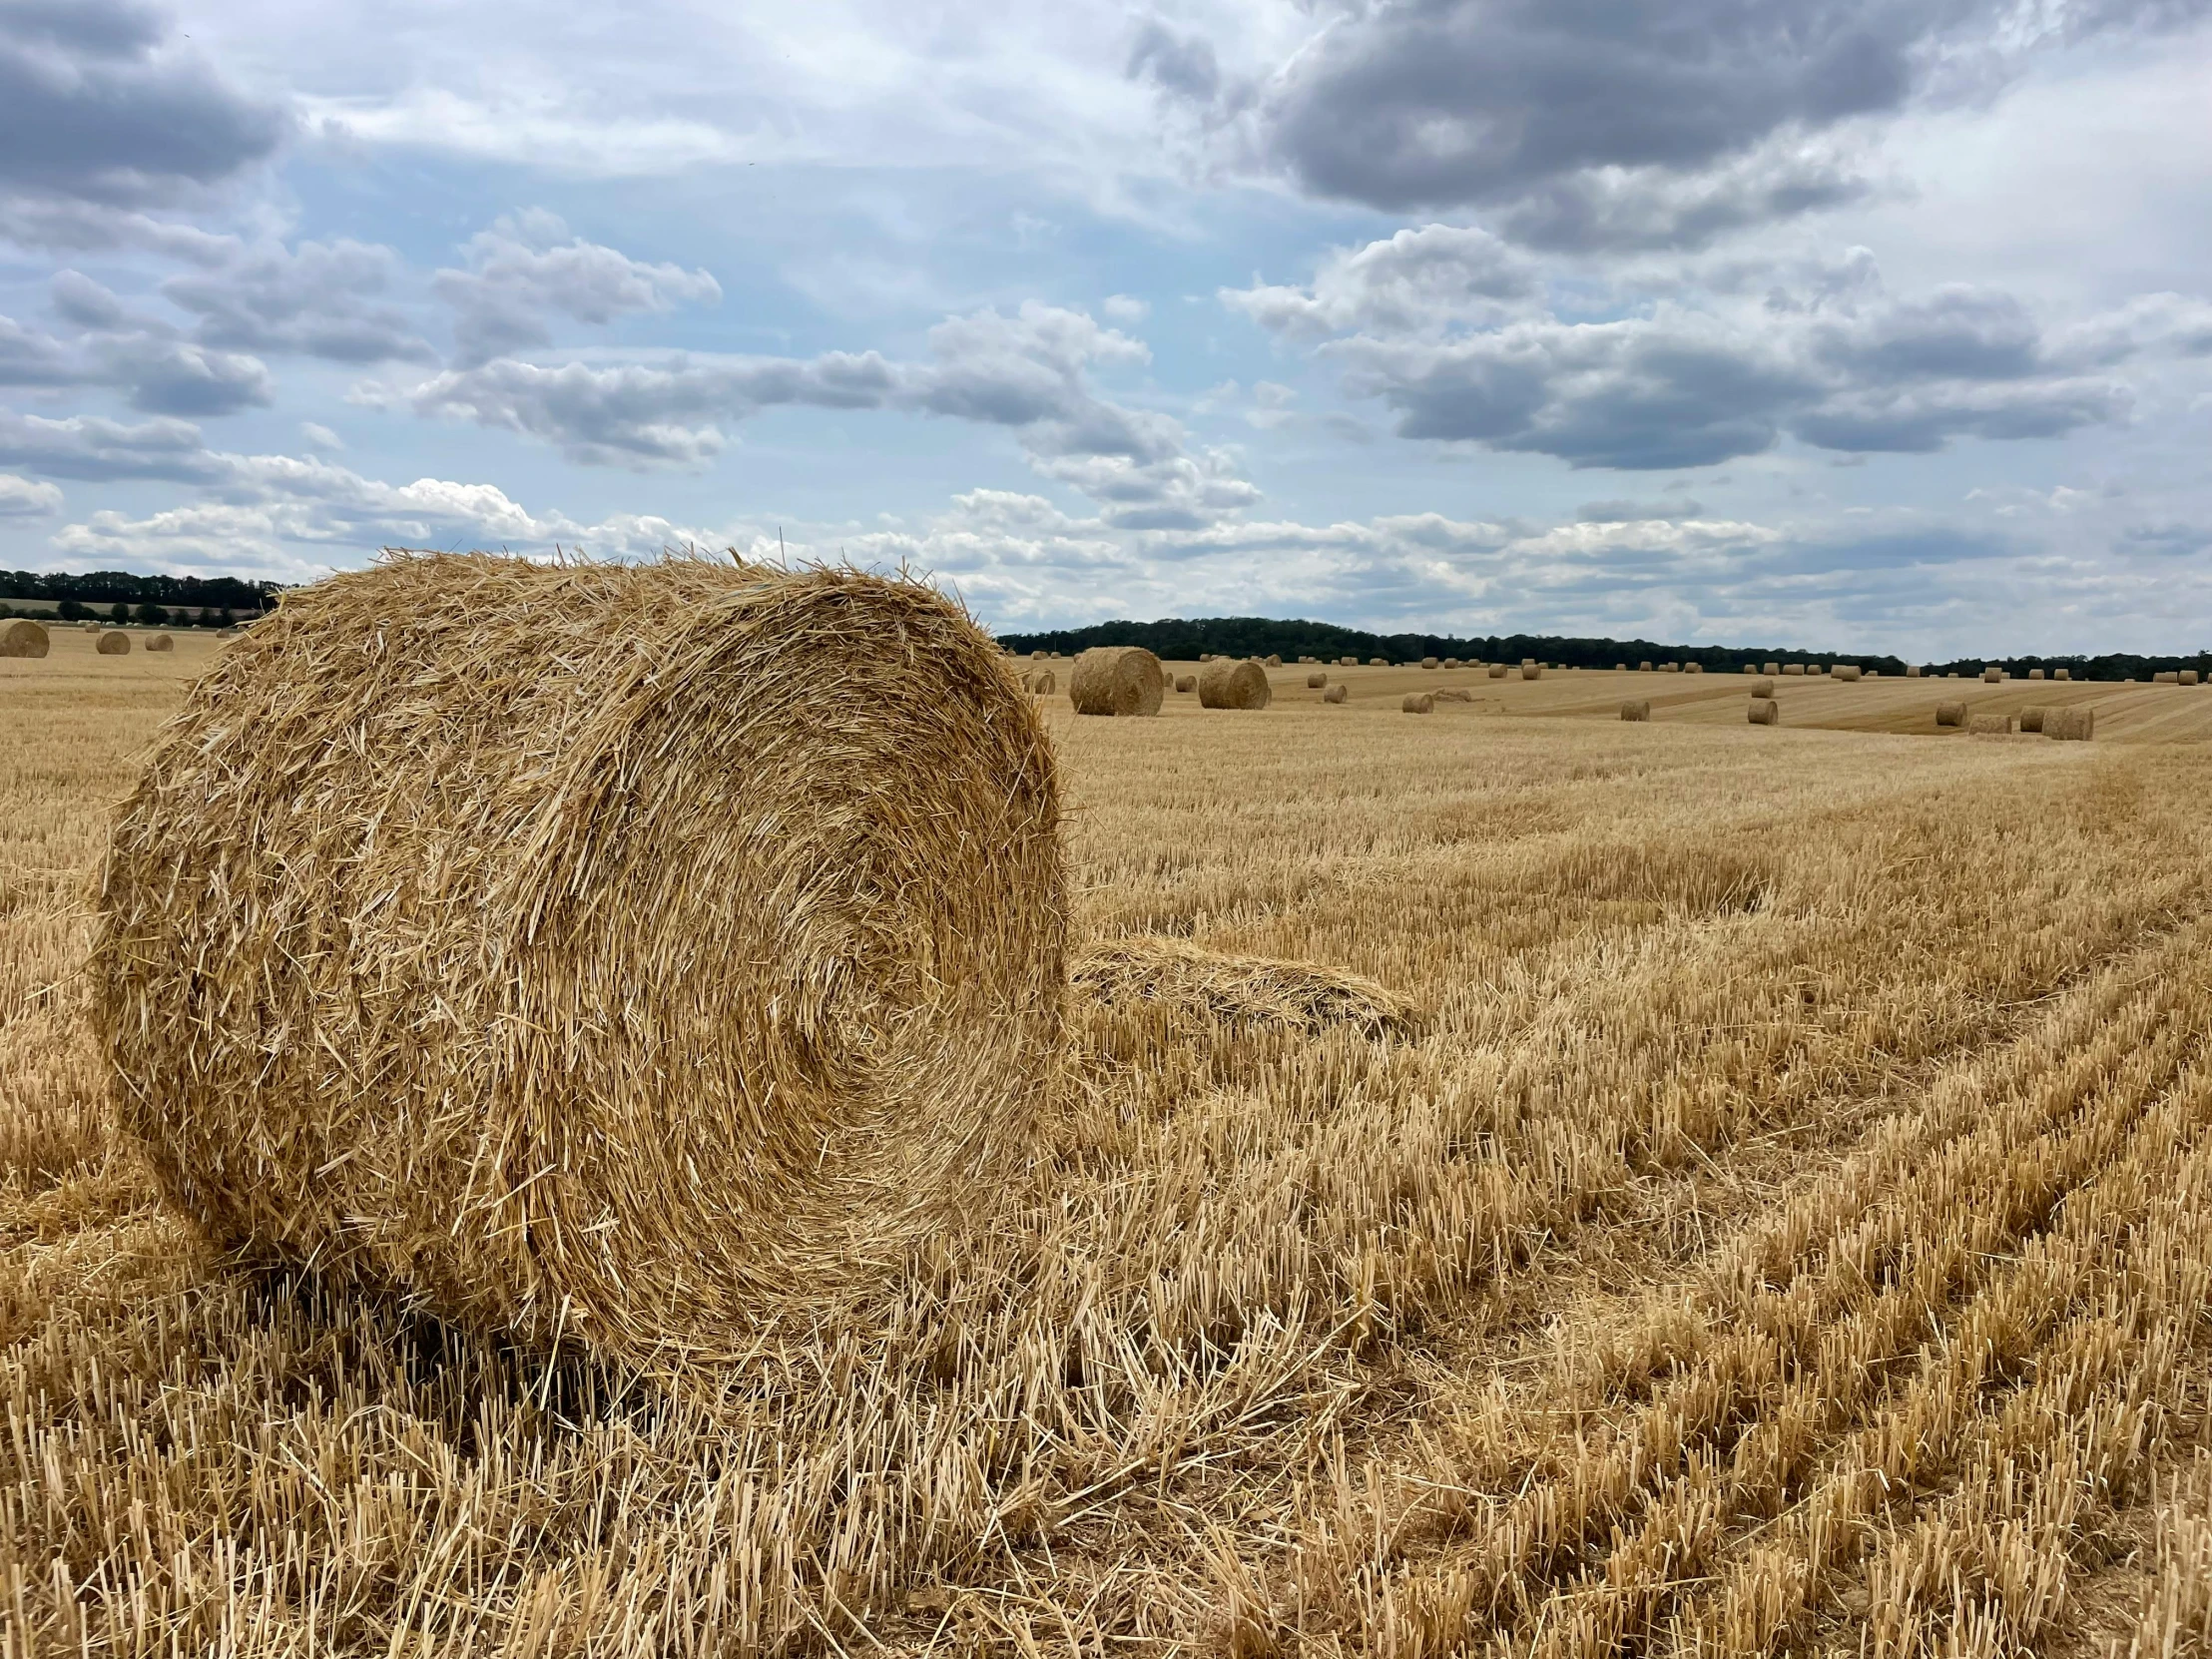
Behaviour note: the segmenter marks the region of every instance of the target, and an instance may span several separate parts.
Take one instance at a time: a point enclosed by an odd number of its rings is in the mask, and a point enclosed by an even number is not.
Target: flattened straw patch
[[[1149,1003],[1198,1018],[1237,1025],[1318,1031],[1346,1024],[1375,1037],[1409,1033],[1417,1023],[1417,1009],[1408,999],[1366,977],[1305,962],[1215,953],[1178,938],[1140,935],[1086,945],[1074,955],[1069,972],[1070,987],[1107,1005]]]

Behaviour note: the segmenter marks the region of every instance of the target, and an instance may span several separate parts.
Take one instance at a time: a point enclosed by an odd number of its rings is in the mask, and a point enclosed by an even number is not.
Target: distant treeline
[[[226,577],[201,578],[102,571],[82,574],[0,571],[0,617],[15,615],[56,617],[60,620],[134,621],[157,626],[195,621],[210,626],[252,618],[273,607],[282,584]],[[10,601],[48,601],[38,606],[10,605]]]
[[[1277,654],[1294,663],[1300,656],[1374,658],[1408,663],[1430,656],[1518,663],[1525,658],[1560,667],[1604,668],[1647,661],[1701,665],[1707,672],[1738,672],[1745,663],[1852,664],[1887,675],[1903,675],[1907,663],[1894,655],[1811,651],[1796,648],[1669,645],[1640,639],[1623,640],[1518,634],[1466,637],[1420,633],[1378,634],[1314,621],[1259,618],[1210,618],[1107,622],[1079,629],[997,635],[1000,645],[1019,654],[1039,649],[1069,655],[1096,645],[1139,645],[1168,660],[1192,660],[1205,653],[1253,658]],[[1969,674],[1993,664],[2018,677],[2031,669],[2068,668],[2071,679],[2146,680],[2154,673],[2191,668],[2212,677],[2212,651],[2178,656],[2103,655],[1986,657],[1925,664],[1932,672]]]

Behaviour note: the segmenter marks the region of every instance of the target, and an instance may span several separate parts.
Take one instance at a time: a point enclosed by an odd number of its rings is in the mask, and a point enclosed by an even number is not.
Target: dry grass
[[[14,808],[0,830],[0,1636],[11,1654],[2182,1654],[2205,1644],[2203,1440],[2212,1373],[2212,861],[2197,750],[2129,742],[1974,744],[1807,728],[1822,700],[1880,711],[1883,683],[1793,688],[1790,728],[1747,732],[1740,685],[1680,683],[1629,733],[1607,674],[1493,682],[1450,719],[1403,723],[1394,705],[1450,671],[1353,670],[1344,708],[1305,694],[1235,721],[1177,702],[1152,721],[1088,720],[1042,705],[1066,782],[1076,965],[1067,1063],[1002,1202],[907,1262],[881,1319],[835,1320],[731,1366],[713,1410],[577,1357],[547,1362],[314,1276],[227,1259],[180,1222],[114,1124],[85,1011],[90,886],[109,819],[189,677],[232,646],[181,635],[175,657],[102,661],[71,631],[43,662],[0,661],[0,779]]]

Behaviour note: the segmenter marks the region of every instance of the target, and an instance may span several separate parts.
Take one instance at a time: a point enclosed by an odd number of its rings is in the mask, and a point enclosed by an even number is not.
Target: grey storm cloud
[[[2010,0],[1349,0],[1271,76],[1222,76],[1211,42],[1150,22],[1141,26],[1126,68],[1219,129],[1239,132],[1242,160],[1288,176],[1308,194],[1388,211],[1484,206],[1517,242],[1557,249],[1699,246],[1730,230],[1852,200],[1869,187],[1811,142],[1859,118],[1893,115],[1936,88],[2004,80],[2033,48],[2107,31],[2176,29],[2205,17],[2209,0],[2052,0],[2029,11]]]
[[[266,365],[254,356],[214,349],[183,338],[164,323],[132,315],[116,295],[80,273],[59,272],[52,284],[56,312],[84,330],[68,339],[24,327],[13,318],[0,317],[0,386],[52,389],[104,387],[124,390],[132,406],[148,413],[204,416],[226,414],[272,402],[274,387]]]
[[[220,267],[173,276],[160,289],[173,304],[199,316],[194,335],[203,345],[238,350],[289,352],[354,364],[390,360],[434,361],[436,354],[400,311],[378,300],[400,269],[397,256],[387,248],[343,240],[327,244],[310,243],[243,252]]]
[[[552,344],[548,313],[602,326],[625,314],[669,311],[677,305],[718,303],[723,292],[712,275],[667,264],[644,264],[610,248],[576,238],[555,214],[534,210],[506,217],[472,238],[465,250],[466,269],[441,270],[432,280],[435,291],[453,308],[457,363],[466,369],[519,350]]]
[[[213,185],[272,153],[288,129],[285,113],[226,85],[204,62],[168,39],[167,21],[158,13],[131,0],[0,0],[0,185],[32,193],[118,202],[163,198],[183,187]]]
[[[2107,372],[2135,356],[2203,354],[2212,330],[2212,306],[2171,294],[2148,295],[2060,330],[2045,330],[2013,294],[1957,284],[1922,296],[1890,297],[1862,253],[1844,263],[1848,281],[1817,272],[1806,295],[1772,291],[1763,304],[1710,310],[1672,302],[1615,320],[1567,321],[1529,297],[1501,320],[1494,301],[1438,279],[1409,290],[1386,279],[1387,257],[1423,231],[1328,258],[1310,287],[1262,286],[1223,294],[1226,302],[1287,335],[1337,328],[1320,350],[1343,365],[1347,390],[1393,407],[1401,436],[1552,455],[1576,466],[1638,470],[1707,465],[1766,450],[1786,436],[1844,452],[1930,452],[1959,438],[2042,438],[2127,417],[2134,394]]]
[[[727,442],[723,426],[779,405],[927,413],[1015,430],[1038,471],[1094,496],[1115,522],[1153,527],[1197,525],[1238,509],[1259,498],[1225,451],[1192,452],[1180,422],[1155,411],[1128,408],[1096,395],[1086,380],[1091,364],[1145,361],[1145,346],[1081,312],[1029,302],[1011,316],[992,310],[944,319],[930,331],[930,360],[900,363],[875,352],[829,352],[810,358],[689,359],[680,356],[659,364],[538,364],[507,357],[437,375],[409,395],[417,414],[466,418],[556,443],[573,459],[590,464],[695,466],[712,459]]]

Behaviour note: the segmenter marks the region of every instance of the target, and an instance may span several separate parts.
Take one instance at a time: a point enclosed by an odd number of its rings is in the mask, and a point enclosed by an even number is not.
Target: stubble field
[[[1354,702],[1330,709],[1288,668],[1270,711],[1109,722],[1048,707],[1066,781],[1077,942],[1160,934],[1215,953],[1311,963],[1381,982],[1414,1014],[1238,998],[1235,963],[1184,1000],[1078,993],[1072,1053],[1027,1176],[910,1272],[872,1319],[759,1356],[714,1402],[680,1399],[573,1360],[545,1365],[384,1307],[225,1262],[167,1214],[110,1123],[79,972],[109,809],[214,642],[182,636],[176,658],[95,659],[87,636],[57,635],[54,656],[0,674],[0,1652],[678,1654],[922,1651],[1616,1655],[2172,1653],[2212,1642],[2212,1038],[2211,690],[1785,682],[1782,729],[1748,727],[1731,678],[1349,670]],[[2096,703],[2096,743],[1933,736],[1936,696]],[[1474,698],[1408,719],[1397,697],[1443,684]],[[1655,702],[1649,726],[1606,718],[1630,690]]]

